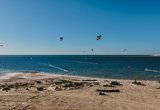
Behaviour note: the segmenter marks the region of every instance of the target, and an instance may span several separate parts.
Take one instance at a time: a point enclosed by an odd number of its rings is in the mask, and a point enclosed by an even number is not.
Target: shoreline
[[[42,76],[37,78],[43,78],[41,79],[46,78],[61,77],[65,77],[70,78],[68,77],[73,78],[90,79],[105,80],[110,80],[125,81],[131,81],[135,80],[144,81],[152,81],[150,82],[155,81],[160,81],[160,80],[156,80],[144,79],[135,79],[137,78],[133,79],[129,79],[123,78],[125,79],[121,78],[104,78],[98,77],[86,76],[76,75],[60,74],[53,73],[41,72],[9,72],[11,73],[6,73],[2,75],[0,75],[0,80],[3,80],[8,79],[13,77],[17,77],[17,76],[22,78],[26,78],[27,80],[27,78],[31,79],[30,75],[31,76],[33,75]]]

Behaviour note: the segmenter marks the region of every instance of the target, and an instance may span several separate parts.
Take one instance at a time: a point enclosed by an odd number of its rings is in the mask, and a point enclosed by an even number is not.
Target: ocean
[[[0,56],[0,76],[7,74],[14,73],[23,72],[27,73],[28,72],[40,72],[53,74],[73,75],[84,76],[93,77],[104,78],[125,79],[133,79],[154,80],[160,80],[160,57],[146,56],[142,56],[124,55],[90,55],[8,55],[10,56],[5,55],[4,56]]]

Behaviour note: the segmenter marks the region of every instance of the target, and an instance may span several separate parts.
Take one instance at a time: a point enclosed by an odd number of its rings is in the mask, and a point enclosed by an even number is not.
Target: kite
[[[100,35],[98,35],[96,40],[100,40],[102,36]]]

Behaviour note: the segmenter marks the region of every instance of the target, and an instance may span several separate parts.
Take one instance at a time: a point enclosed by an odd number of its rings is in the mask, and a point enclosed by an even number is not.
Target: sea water
[[[13,55],[8,56],[4,55],[6,56],[0,56],[0,76],[11,73],[23,72],[27,73],[28,72],[40,72],[54,74],[76,75],[81,76],[97,77],[102,78],[106,78],[125,79],[134,79],[155,80],[160,80],[160,57],[146,56],[134,56],[128,55],[130,56],[124,55],[114,55],[63,55],[24,55],[20,56]]]

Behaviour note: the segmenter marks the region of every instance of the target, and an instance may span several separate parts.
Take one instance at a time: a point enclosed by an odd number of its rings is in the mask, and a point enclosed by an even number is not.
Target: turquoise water
[[[156,80],[160,80],[160,57],[142,56],[104,56],[106,55],[101,56],[91,55],[61,55],[49,56],[45,55],[47,56],[0,56],[0,74],[2,75],[7,73],[18,72],[37,72],[54,73],[59,74],[76,75],[94,77],[106,78],[127,79],[143,79]]]

